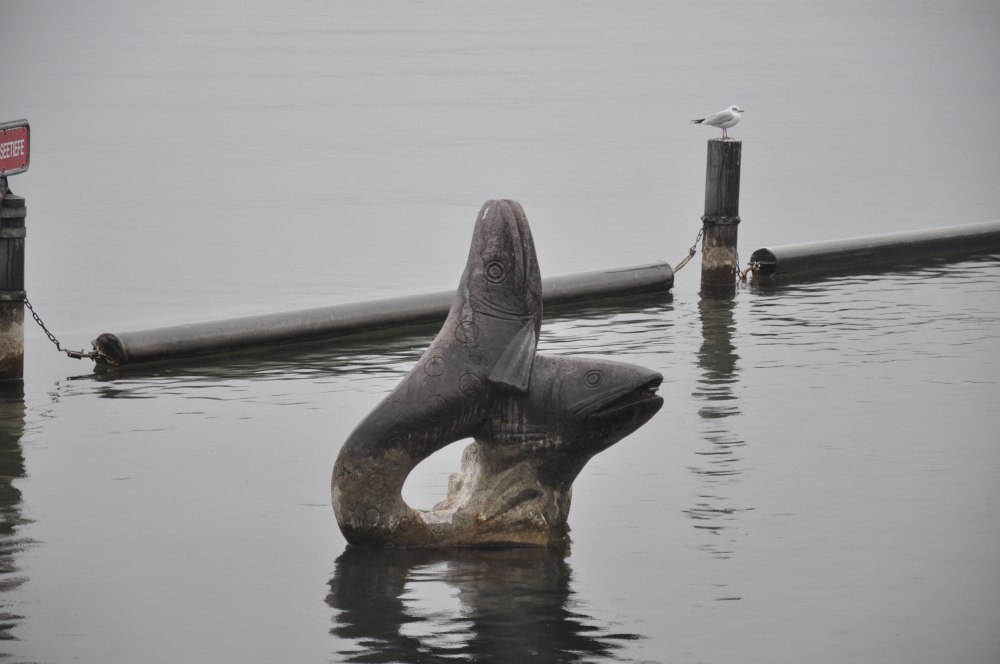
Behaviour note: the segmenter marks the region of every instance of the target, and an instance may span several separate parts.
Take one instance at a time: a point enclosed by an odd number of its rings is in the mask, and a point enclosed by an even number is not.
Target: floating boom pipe
[[[371,301],[189,324],[122,333],[104,333],[92,342],[98,364],[115,366],[196,356],[406,328],[441,322],[445,319],[454,296],[454,290],[434,293],[390,298]],[[666,293],[673,287],[673,270],[667,263],[654,263],[626,268],[588,272],[543,279],[543,305],[550,306],[581,303],[638,294]]]
[[[756,276],[789,279],[826,273],[840,273],[925,259],[1000,252],[1000,221],[987,222],[803,244],[787,245],[758,249],[750,256],[750,265],[756,269]]]

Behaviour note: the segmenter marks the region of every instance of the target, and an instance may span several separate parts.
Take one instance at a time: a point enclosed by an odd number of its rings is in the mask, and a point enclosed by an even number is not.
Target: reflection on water
[[[379,337],[336,339],[185,359],[174,362],[153,363],[101,368],[98,372],[79,375],[60,382],[58,393],[65,396],[94,394],[107,399],[152,399],[175,394],[185,398],[237,401],[247,398],[241,388],[249,384],[281,383],[312,384],[335,391],[382,392],[386,383],[398,380],[410,370],[433,333],[420,329],[394,337]]]
[[[236,352],[117,367],[99,366],[94,376],[80,376],[112,384],[136,380],[173,378],[210,381],[237,378],[255,380],[288,379],[290,375],[304,379],[322,375],[370,378],[391,378],[409,371],[409,364],[432,337],[437,328],[409,328],[397,334],[374,334],[363,337],[350,337],[259,348]]]
[[[704,443],[697,452],[699,463],[690,469],[700,480],[698,502],[686,510],[695,528],[709,537],[698,546],[713,557],[723,559],[731,557],[737,539],[734,531],[737,512],[742,510],[733,505],[730,489],[743,470],[739,450],[747,444],[736,431],[738,427],[729,419],[740,415],[737,391],[739,379],[739,358],[733,341],[735,300],[705,298],[699,304],[702,339],[697,355],[700,372],[692,395],[700,405],[698,411],[702,424]]]
[[[672,330],[674,326],[672,296],[666,293],[658,295],[648,295],[619,298],[613,301],[582,306],[545,309],[541,336],[539,342],[539,352],[561,354],[592,354],[596,351],[608,355],[628,354],[633,352],[650,353],[668,348],[673,342]],[[601,339],[600,345],[595,349],[594,339]]]
[[[468,661],[485,662],[585,662],[598,657],[616,660],[621,641],[644,638],[632,633],[615,633],[594,623],[582,610],[585,606],[571,588],[572,571],[566,560],[569,551],[530,548],[428,550],[371,549],[348,547],[338,559],[326,602],[337,611],[332,633],[355,647],[336,653],[346,661],[378,663],[401,662],[411,663]]]
[[[21,510],[21,494],[13,482],[25,476],[24,458],[21,447],[21,439],[24,429],[25,403],[22,383],[18,381],[10,383],[0,383],[0,641],[14,638],[12,631],[21,619],[5,594],[24,583],[26,579],[18,574],[17,553],[29,543],[18,534],[18,527],[25,522]]]

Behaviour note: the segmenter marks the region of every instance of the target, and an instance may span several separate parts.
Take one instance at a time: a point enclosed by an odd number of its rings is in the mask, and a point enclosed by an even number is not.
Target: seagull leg
[[[723,138],[726,139],[728,138],[727,132],[726,128],[723,128]]]

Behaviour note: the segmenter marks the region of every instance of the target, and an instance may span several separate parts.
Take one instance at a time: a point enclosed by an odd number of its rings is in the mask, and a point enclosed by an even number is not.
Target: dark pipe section
[[[795,245],[788,245],[757,249],[750,257],[750,265],[756,265],[757,275],[762,277],[791,278],[828,273],[841,273],[865,268],[909,262],[920,259],[991,253],[1000,251],[1000,221],[928,229]]]
[[[426,294],[215,321],[179,325],[154,329],[114,334],[105,332],[92,342],[99,364],[118,365],[187,357],[361,334],[403,330],[444,320],[454,297],[454,291]],[[587,272],[544,279],[542,285],[544,306],[575,304],[644,293],[666,293],[673,287],[673,269],[664,262],[619,269]]]

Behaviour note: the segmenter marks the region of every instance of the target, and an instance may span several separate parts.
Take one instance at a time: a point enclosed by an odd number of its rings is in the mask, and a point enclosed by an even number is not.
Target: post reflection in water
[[[697,452],[699,463],[690,469],[700,480],[696,504],[686,510],[695,527],[705,535],[701,549],[715,558],[726,559],[733,555],[736,541],[737,513],[746,510],[734,506],[730,490],[742,473],[740,449],[747,444],[734,429],[731,418],[740,415],[737,388],[739,380],[739,357],[733,342],[735,299],[707,299],[700,300],[699,307],[703,340],[697,356],[701,371],[693,396],[703,403],[699,410],[705,442]]]
[[[25,411],[23,385],[19,380],[8,383],[0,383],[0,641],[16,638],[13,632],[21,618],[16,612],[7,594],[25,582],[25,578],[18,574],[16,554],[28,544],[18,533],[18,526],[25,522],[21,512],[21,493],[12,482],[25,476],[25,465],[21,445],[21,439],[24,431]]]
[[[565,559],[569,550],[535,548],[403,549],[369,549],[349,546],[338,559],[326,602],[337,611],[331,633],[354,646],[337,652],[345,661],[378,663],[401,662],[576,662],[591,661],[595,657],[618,659],[622,641],[640,639],[639,635],[607,632],[579,610],[580,602],[570,587],[572,571]]]

